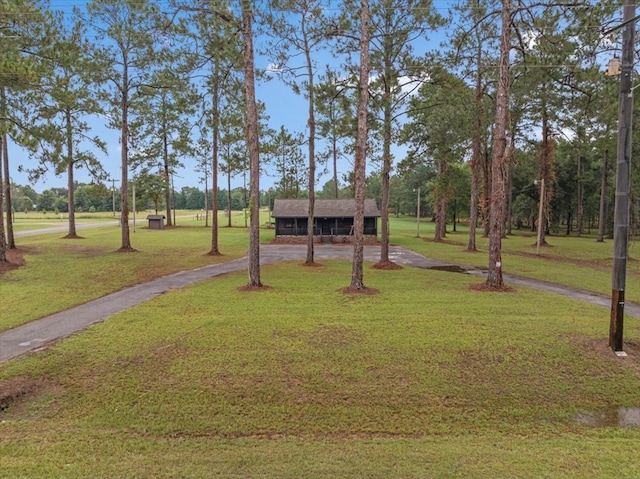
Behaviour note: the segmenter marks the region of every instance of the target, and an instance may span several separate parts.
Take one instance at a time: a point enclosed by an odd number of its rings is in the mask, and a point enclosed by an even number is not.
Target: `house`
[[[314,203],[314,238],[317,242],[340,243],[350,242],[352,237],[355,211],[355,199],[316,199]],[[306,241],[308,230],[308,199],[275,199],[272,214],[275,225],[275,240],[279,242],[302,243]],[[377,242],[377,220],[381,215],[374,199],[365,199],[364,238],[365,242]]]

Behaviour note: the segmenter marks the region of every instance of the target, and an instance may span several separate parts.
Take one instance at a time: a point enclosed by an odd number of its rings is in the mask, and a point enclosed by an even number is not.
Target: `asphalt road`
[[[232,261],[177,273],[142,284],[130,287],[76,307],[28,323],[10,330],[0,333],[0,363],[5,362],[31,351],[39,350],[63,338],[82,330],[95,323],[106,319],[117,313],[154,298],[168,291],[177,289],[227,273],[247,269],[249,260],[245,257]],[[543,290],[610,309],[610,297],[555,284],[504,274],[504,279],[508,284]],[[452,271],[448,274],[463,273],[483,277],[487,273],[472,267],[462,267],[437,261],[400,247],[391,246],[389,259],[398,264],[412,267]],[[306,259],[306,245],[260,245],[260,261],[263,265],[282,261],[301,260]],[[314,249],[314,257],[320,260],[333,258],[352,259],[353,249],[349,246],[317,245]],[[378,261],[380,253],[380,246],[365,246],[364,253],[365,261]],[[625,314],[629,316],[640,317],[640,304],[626,303]]]

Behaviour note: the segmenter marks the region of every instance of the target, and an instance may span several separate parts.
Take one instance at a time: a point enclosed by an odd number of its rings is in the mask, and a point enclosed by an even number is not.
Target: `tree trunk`
[[[436,200],[435,217],[436,221],[435,228],[434,240],[439,241],[446,238],[446,220],[447,200],[445,196],[441,196]]]
[[[512,157],[513,153],[515,150],[515,139],[512,135],[508,149],[508,153],[505,157],[505,229],[503,232],[503,238],[505,238],[512,233],[511,225],[512,219],[513,176]]]
[[[204,194],[204,204],[205,228],[208,228],[209,224],[208,225],[209,217],[209,194],[208,177],[208,173],[206,170],[206,166],[204,169],[204,189],[205,187]]]
[[[489,241],[489,266],[486,284],[491,287],[500,289],[503,285],[503,278],[501,256],[501,245],[504,226],[504,207],[505,203],[504,172],[505,156],[507,143],[506,132],[509,89],[509,64],[511,21],[511,0],[502,0],[501,19],[502,30],[501,34],[495,121],[493,133],[493,142],[491,180],[492,180]]]
[[[393,60],[392,59],[392,48],[391,39],[388,34],[384,40],[383,52],[384,58],[384,65],[383,120],[383,153],[382,178],[381,228],[381,237],[380,262],[385,263],[389,262],[389,204],[391,160],[392,122],[392,99],[391,84]],[[388,32],[392,31],[391,20],[389,15],[385,15],[385,24],[384,31]]]
[[[247,212],[248,208],[250,211],[250,204],[247,198],[246,176],[247,170],[243,171],[243,179],[244,201],[244,209],[243,207],[244,225],[246,229],[248,227],[247,218]],[[250,183],[251,181],[251,171],[250,173]]]
[[[171,184],[168,145],[168,138],[167,134],[168,126],[166,122],[166,117],[164,117],[164,113],[166,110],[166,95],[163,91],[162,97],[163,109],[162,108],[163,113],[162,126],[163,130],[162,134],[163,148],[163,176],[165,188],[165,196],[166,216],[167,218],[166,225],[171,227],[174,223],[171,217],[172,208],[171,201],[172,196],[171,193]]]
[[[7,262],[6,253],[6,249],[7,249],[5,232],[4,211],[4,195],[0,194],[0,263]],[[1,161],[0,163],[0,185],[4,184],[3,183],[3,171],[4,167]],[[3,135],[0,135],[0,143],[2,143],[2,148],[4,144],[4,139]],[[8,175],[7,171],[4,175]]]
[[[243,59],[245,79],[245,90],[247,125],[246,131],[249,152],[250,170],[250,226],[249,237],[250,241],[249,248],[249,287],[261,287],[260,272],[259,215],[259,177],[260,173],[259,154],[258,119],[255,95],[255,83],[254,60],[251,5],[249,0],[242,0],[242,33],[244,41]]]
[[[227,211],[228,210],[227,225],[230,229],[232,227],[231,208],[232,203],[231,184],[231,175],[230,170],[227,175],[227,179],[228,203]]]
[[[600,202],[599,209],[598,232],[597,238],[597,242],[604,242],[604,237],[606,222],[606,211],[607,179],[608,157],[608,150],[604,150],[603,165],[601,181]]]
[[[355,188],[355,202],[352,274],[350,289],[361,290],[365,288],[363,278],[364,246],[364,207],[366,191],[366,166],[367,124],[368,89],[369,75],[369,5],[368,0],[361,0],[361,8],[360,69],[359,76],[357,122],[357,136],[355,154],[354,174]]]
[[[476,65],[474,93],[474,116],[472,147],[471,168],[470,203],[469,226],[469,234],[467,248],[468,251],[477,251],[476,238],[476,229],[478,220],[479,204],[479,193],[480,179],[482,172],[482,146],[484,135],[483,127],[484,109],[482,103],[483,94],[482,81],[482,42],[476,28],[476,43],[477,41],[475,61]],[[476,17],[480,14],[478,10]],[[479,1],[477,5],[479,8]]]
[[[480,64],[482,51],[479,44],[477,53],[477,57],[474,104],[475,108],[474,129],[474,134],[472,142],[470,207],[469,224],[469,234],[467,248],[468,251],[477,251],[476,240],[476,228],[478,219],[479,201],[479,180],[481,173],[482,141],[483,133],[482,128],[483,118],[481,74]]]
[[[128,142],[129,133],[128,116],[129,101],[128,94],[129,83],[127,63],[125,59],[124,63],[122,83],[121,124],[121,245],[120,250],[128,251],[132,249],[130,240],[129,217],[128,184],[128,151],[129,147]]]
[[[307,251],[305,264],[310,265],[314,264],[314,217],[315,195],[315,179],[316,171],[315,148],[315,134],[316,130],[314,94],[314,76],[313,67],[310,54],[310,49],[307,38],[306,32],[303,28],[304,40],[304,47],[307,65],[308,84],[307,88],[308,100],[308,124],[309,128],[308,157],[308,162],[309,166],[308,173],[308,220]]]
[[[15,249],[16,247],[13,228],[13,207],[11,193],[11,184],[8,149],[8,138],[6,130],[2,134],[3,138],[2,149],[2,160],[4,164],[4,170],[5,172],[3,188],[4,186],[4,204],[6,215],[6,247],[10,249]],[[2,111],[6,119],[8,114],[7,109],[6,90],[4,86],[0,89],[2,105]]]
[[[578,159],[578,172],[577,176],[578,184],[577,214],[577,236],[579,237],[583,234],[583,230],[584,200],[584,185],[582,179],[582,164],[585,158],[581,156]]]
[[[335,134],[332,137],[332,150],[333,170],[334,192],[334,198],[338,200],[339,194],[338,180],[337,163],[337,156],[338,158],[337,149],[337,140]]]
[[[73,148],[73,128],[71,120],[71,112],[67,108],[66,115],[66,128],[67,150],[67,170],[68,200],[68,238],[73,238],[77,237],[75,217],[74,171]]]
[[[211,207],[212,211],[211,248],[209,252],[210,255],[219,256],[220,254],[218,240],[218,194],[218,174],[219,140],[219,105],[218,82],[217,73],[214,78],[215,83],[214,88],[212,109],[214,110],[213,122],[212,151],[212,190]]]
[[[171,193],[170,170],[168,154],[168,139],[166,133],[163,136],[163,157],[164,161],[163,168],[163,177],[165,184],[165,194],[166,212],[167,220],[166,225],[169,226],[174,225],[171,216],[172,209],[171,206]]]
[[[6,212],[6,229],[7,247],[10,249],[15,249],[16,247],[13,228],[13,208],[11,190],[11,184],[9,172],[8,138],[6,132],[3,133],[2,154],[5,172],[4,185],[5,200],[4,204]]]
[[[385,101],[384,126],[383,161],[382,174],[382,191],[381,214],[381,239],[380,262],[384,263],[389,262],[389,208],[390,186],[391,156],[390,145],[391,147],[391,107],[389,103]]]
[[[446,223],[447,201],[447,175],[448,165],[445,159],[438,162],[438,185],[435,192],[436,196],[435,201],[435,231],[434,240],[439,241],[446,238]]]
[[[540,178],[544,180],[544,193],[540,198],[542,205],[542,222],[538,226],[541,230],[538,236],[540,245],[547,245],[546,238],[547,227],[550,223],[549,218],[549,211],[550,199],[552,195],[553,173],[553,155],[552,140],[549,133],[549,114],[546,105],[544,103],[542,118],[542,149],[540,165]]]
[[[484,152],[482,165],[483,177],[483,201],[481,206],[482,210],[482,214],[483,236],[487,238],[489,237],[490,227],[491,193],[492,189],[491,179],[492,165],[488,150]]]
[[[470,207],[469,224],[469,233],[468,237],[467,250],[473,252],[477,251],[476,238],[476,230],[478,218],[478,209],[479,205],[478,196],[478,159],[473,152],[472,156],[471,165],[472,174],[471,175]]]

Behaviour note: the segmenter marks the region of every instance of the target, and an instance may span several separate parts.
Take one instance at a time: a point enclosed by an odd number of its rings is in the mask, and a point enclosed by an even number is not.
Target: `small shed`
[[[315,241],[319,242],[340,243],[350,242],[353,235],[355,208],[355,199],[317,199],[314,203],[314,218],[313,233]],[[275,225],[275,240],[279,242],[301,243],[305,241],[308,233],[308,199],[275,199],[272,214]],[[377,220],[381,215],[374,199],[365,199],[364,237],[366,242],[377,242]]]
[[[148,228],[151,229],[160,230],[164,229],[164,221],[166,217],[163,215],[149,215],[147,216],[148,224]]]

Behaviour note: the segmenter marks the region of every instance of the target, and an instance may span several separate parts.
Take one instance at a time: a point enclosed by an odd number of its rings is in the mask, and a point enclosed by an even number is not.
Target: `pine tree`
[[[136,132],[131,130],[131,121],[136,115],[135,94],[139,88],[152,85],[151,76],[159,67],[154,46],[157,42],[164,41],[162,33],[167,23],[160,15],[158,5],[145,0],[94,0],[87,4],[87,23],[99,46],[94,60],[101,65],[100,73],[105,89],[102,95],[106,104],[111,127],[118,129],[120,133],[121,162],[121,242],[120,251],[134,251],[131,244],[129,224],[129,200],[128,196],[131,142]]]
[[[42,76],[38,86],[25,92],[21,99],[27,110],[26,115],[31,125],[31,135],[37,137],[32,154],[38,161],[38,165],[26,168],[33,180],[46,174],[49,165],[53,166],[56,175],[66,172],[67,179],[68,227],[67,238],[77,238],[75,219],[75,169],[84,167],[94,179],[100,182],[107,176],[93,150],[106,152],[106,144],[96,136],[90,136],[91,129],[88,123],[88,116],[102,114],[102,109],[93,92],[95,85],[94,73],[97,67],[91,60],[92,45],[87,41],[85,28],[79,21],[70,26],[66,25],[62,13],[52,19],[49,39],[40,52],[47,74]],[[89,144],[90,148],[82,146]]]
[[[355,204],[354,223],[352,273],[350,289],[354,291],[360,291],[365,290],[363,269],[364,255],[364,210],[366,191],[366,165],[367,143],[367,112],[369,96],[368,86],[369,80],[369,71],[370,13],[368,0],[360,0],[360,61],[358,91],[357,126],[357,134],[354,169],[355,193]]]
[[[250,167],[250,200],[249,207],[250,211],[249,254],[249,280],[248,287],[255,288],[262,287],[260,276],[259,215],[259,193],[260,157],[258,111],[255,93],[255,71],[253,36],[253,16],[251,0],[242,0],[241,4],[242,14],[242,36],[244,44],[243,57],[243,63],[245,90],[247,126],[246,130]]]

